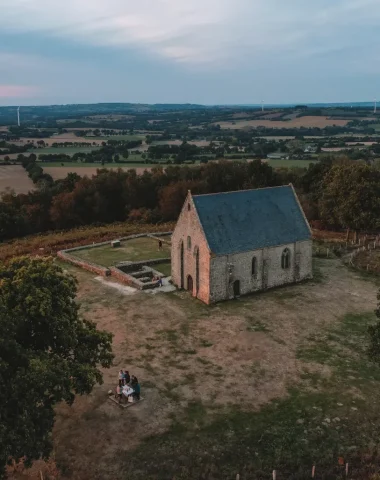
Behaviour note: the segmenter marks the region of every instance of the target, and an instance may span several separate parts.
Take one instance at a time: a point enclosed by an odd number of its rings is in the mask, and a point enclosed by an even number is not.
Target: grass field
[[[136,170],[137,174],[143,174],[145,170],[150,170],[153,166],[153,165],[135,164],[130,164],[127,166],[122,166],[115,164],[106,164],[103,166],[100,164],[93,164],[96,166],[90,167],[86,167],[74,165],[75,166],[65,167],[60,166],[52,167],[43,167],[45,173],[50,174],[54,180],[62,179],[66,177],[69,173],[76,173],[81,176],[85,175],[89,177],[97,174],[97,170],[104,168],[111,170],[120,168],[127,171],[132,169]],[[158,165],[154,165],[156,167]]]
[[[319,161],[315,159],[307,159],[303,160],[291,159],[288,160],[284,159],[266,159],[262,161],[264,161],[274,168],[276,168],[289,167],[287,168],[296,167],[306,168],[308,167],[310,163],[316,163]]]
[[[28,176],[26,170],[20,165],[9,165],[7,166],[0,166],[0,193],[8,189],[13,189],[17,193],[27,193],[34,189],[34,185],[32,181]]]
[[[239,120],[232,122],[216,122],[224,129],[232,129],[255,128],[261,126],[271,128],[289,128],[312,127],[316,127],[323,128],[329,126],[346,126],[349,120],[334,120],[321,116],[303,116],[305,117],[294,118],[287,121],[274,121],[262,119],[252,120]]]
[[[158,242],[152,238],[146,237],[139,238],[123,241],[120,247],[114,248],[109,245],[72,252],[76,257],[107,267],[123,261],[136,261],[161,258],[170,258],[170,247],[164,243],[162,251],[158,251]]]
[[[365,352],[368,344],[367,326],[373,324],[378,280],[348,270],[337,260],[317,260],[314,267],[315,280],[211,306],[204,305],[184,292],[150,294],[124,292],[94,279],[94,275],[66,264],[64,268],[77,277],[82,315],[113,333],[114,366],[104,372],[104,384],[96,387],[90,396],[77,396],[73,406],[59,405],[53,434],[54,458],[62,472],[61,480],[136,480],[197,479],[235,479],[238,472],[244,480],[271,478],[272,470],[277,469],[277,479],[309,479],[312,465],[317,464],[317,478],[339,479],[344,472],[338,464],[339,455],[350,465],[350,478],[372,478],[364,472],[364,461],[375,474],[379,463],[372,460],[378,445],[380,386],[380,366],[370,363]],[[123,412],[107,400],[107,390],[115,388],[119,368],[126,368],[140,380],[144,401]]]
[[[153,268],[157,269],[156,270],[168,277],[171,276],[171,262],[168,262],[166,263],[159,264]]]
[[[97,137],[95,136],[83,137],[85,142],[86,141],[99,140],[103,141],[112,140],[123,140],[128,141],[141,140],[145,140],[145,135],[135,134],[126,134],[124,135],[119,135],[101,136]]]
[[[30,149],[30,153],[34,153],[38,156],[42,154],[64,154],[72,156],[75,153],[79,152],[88,153],[97,150],[101,147],[97,146],[90,146],[88,147],[49,147],[31,150]]]

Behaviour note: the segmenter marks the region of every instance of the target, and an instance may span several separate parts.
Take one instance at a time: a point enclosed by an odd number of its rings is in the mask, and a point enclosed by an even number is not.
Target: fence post
[[[315,476],[315,470],[316,466],[314,465],[313,464],[311,477],[314,478]]]
[[[272,475],[272,479],[275,480],[276,480],[276,470],[273,470]]]
[[[236,480],[240,480],[240,476],[238,473],[236,476]]]
[[[345,472],[347,478],[348,474],[349,465],[350,464],[346,463]]]

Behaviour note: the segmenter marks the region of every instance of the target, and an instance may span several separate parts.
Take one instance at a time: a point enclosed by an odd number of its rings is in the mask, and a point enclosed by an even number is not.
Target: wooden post
[[[240,480],[240,476],[238,473],[236,476],[236,480]]]
[[[44,479],[41,469],[40,471],[40,476],[41,480],[45,480]]]
[[[348,474],[349,464],[347,463],[346,462],[345,471],[346,476],[348,476]]]
[[[313,479],[315,476],[315,467],[316,469],[315,465],[313,465],[312,470],[312,474],[311,475]]]
[[[272,475],[273,480],[276,480],[276,470],[273,470]]]

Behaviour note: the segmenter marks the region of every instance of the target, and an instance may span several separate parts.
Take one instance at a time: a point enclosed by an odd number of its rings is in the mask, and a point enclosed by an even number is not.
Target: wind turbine
[[[20,128],[20,107],[18,107],[17,110],[17,117],[18,125]]]
[[[374,114],[378,113],[377,112],[377,100],[378,99],[374,98]]]
[[[261,103],[262,107],[262,111],[264,111],[264,100],[262,100]]]

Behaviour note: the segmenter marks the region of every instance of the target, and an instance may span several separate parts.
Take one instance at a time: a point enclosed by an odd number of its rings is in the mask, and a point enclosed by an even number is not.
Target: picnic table
[[[133,394],[134,393],[134,389],[133,389],[129,386],[128,385],[125,385],[122,387],[122,391],[123,395],[127,397]]]

